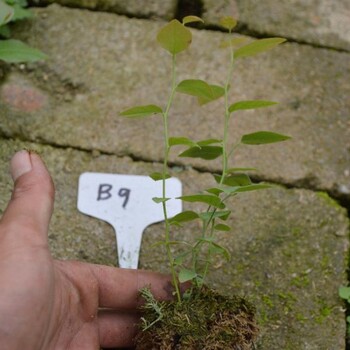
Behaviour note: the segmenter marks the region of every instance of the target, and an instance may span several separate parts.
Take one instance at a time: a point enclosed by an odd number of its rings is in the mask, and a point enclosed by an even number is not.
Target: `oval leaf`
[[[213,101],[225,95],[225,90],[223,87],[216,85],[209,84],[210,88],[211,88],[212,94],[211,98],[203,97],[198,97],[198,101],[199,105],[203,105]]]
[[[246,37],[237,37],[229,40],[222,41],[220,45],[220,48],[235,47],[240,45],[246,42],[249,39]]]
[[[209,84],[202,80],[196,79],[188,79],[180,82],[177,87],[175,91],[182,93],[197,97],[200,105],[206,104],[219,98],[223,96],[225,92],[224,88],[220,86],[216,85]]]
[[[46,59],[47,57],[45,54],[38,50],[30,47],[20,41],[11,39],[12,40],[0,40],[0,60],[10,63],[33,62]]]
[[[156,203],[158,204],[161,203],[165,202],[171,199],[169,198],[157,197],[153,197],[152,200]]]
[[[189,16],[187,16],[182,19],[182,22],[184,25],[189,23],[200,22],[204,23],[203,19],[197,16],[191,15]]]
[[[182,269],[179,273],[178,278],[180,283],[183,283],[192,280],[197,277],[197,273],[195,271],[186,269]]]
[[[227,188],[226,188],[223,190],[224,192],[229,194],[246,192],[260,190],[265,189],[272,188],[272,186],[267,184],[250,184],[252,185],[242,186],[235,186]]]
[[[212,98],[212,90],[209,84],[202,80],[196,79],[188,79],[180,82],[177,87],[176,90],[178,92],[194,96],[199,97],[210,99]]]
[[[193,147],[188,149],[180,154],[179,157],[202,158],[200,159],[212,160],[217,158],[221,156],[222,154],[222,147],[220,146],[202,146],[201,148],[197,147]]]
[[[9,22],[13,18],[14,14],[14,9],[1,0],[0,1],[0,26],[5,24]]]
[[[224,221],[227,220],[231,212],[232,211],[226,210],[224,211],[210,211],[202,213],[199,214],[199,216],[202,220],[207,221],[213,218],[219,218]]]
[[[225,177],[223,182],[221,182],[225,185],[230,186],[246,186],[252,184],[251,180],[248,175],[241,173],[236,173],[238,174],[233,174]],[[221,181],[221,175],[216,175],[215,173],[214,177],[217,183],[220,183]]]
[[[4,26],[0,26],[0,36],[4,38],[10,38],[11,34],[11,31],[9,26],[7,25],[2,25]]]
[[[222,17],[219,22],[221,26],[229,30],[230,32],[237,24],[237,20],[230,16],[224,16],[226,17]]]
[[[280,142],[290,139],[291,137],[284,135],[272,132],[266,131],[261,131],[253,133],[244,135],[243,136],[241,140],[241,143],[249,145],[256,145],[273,143]]]
[[[162,47],[173,55],[174,55],[188,48],[192,40],[192,35],[189,29],[188,29],[177,20],[175,18],[160,30],[157,36],[157,40]]]
[[[222,143],[222,140],[220,139],[206,139],[204,140],[199,141],[196,143],[200,146],[204,146],[214,144]]]
[[[231,255],[229,251],[227,249],[220,245],[214,242],[212,242],[210,248],[212,254],[220,254],[224,256],[227,261],[230,261],[231,259]]]
[[[169,140],[169,146],[171,147],[177,145],[181,145],[192,146],[194,147],[199,145],[197,143],[193,141],[188,138],[184,137],[170,137]]]
[[[261,108],[272,106],[277,104],[277,102],[268,101],[260,100],[253,100],[249,101],[240,101],[231,105],[229,108],[229,112],[231,113],[238,110],[245,110]]]
[[[227,170],[227,174],[229,174],[237,172],[255,171],[257,171],[257,169],[255,168],[245,168],[241,167],[243,168],[230,168]]]
[[[255,55],[269,50],[282,43],[286,41],[286,39],[276,37],[278,38],[272,38],[260,39],[255,41],[240,48],[235,51],[235,58],[246,57]]]
[[[175,222],[178,223],[192,221],[199,218],[199,215],[193,211],[185,211],[176,215],[168,221],[171,223]]]
[[[207,192],[215,195],[218,196],[223,192],[223,190],[218,188],[209,188],[205,190]]]
[[[180,266],[178,265],[182,265],[185,259],[188,255],[192,253],[192,251],[186,251],[188,252],[184,252],[175,257],[174,260],[175,265]]]
[[[338,292],[340,297],[347,300],[350,299],[350,287],[340,287]]]
[[[21,20],[27,18],[31,18],[33,15],[31,11],[27,9],[25,9],[19,4],[14,4],[13,7],[14,11],[14,15],[11,20],[14,21]]]
[[[214,229],[220,231],[225,231],[227,232],[231,230],[231,227],[227,225],[223,224],[218,224],[214,226]]]
[[[138,106],[130,108],[121,112],[120,111],[120,116],[122,116],[130,118],[140,118],[150,116],[155,114],[159,114],[163,113],[162,109],[159,106],[155,105],[145,105],[141,106]]]
[[[225,208],[225,206],[223,202],[217,196],[213,195],[201,194],[197,194],[199,195],[191,195],[179,197],[176,199],[180,199],[187,202],[201,202],[221,209]]]
[[[155,173],[151,173],[149,176],[155,181],[163,180],[163,174],[159,172],[153,172]],[[165,179],[171,178],[171,176],[169,174],[165,174]]]

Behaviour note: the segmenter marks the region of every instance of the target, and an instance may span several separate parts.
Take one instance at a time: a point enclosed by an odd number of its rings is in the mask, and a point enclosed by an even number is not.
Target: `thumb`
[[[14,181],[14,188],[12,197],[4,214],[0,222],[2,230],[12,235],[16,235],[18,239],[33,239],[37,242],[43,243],[47,243],[48,228],[53,209],[54,195],[54,188],[52,180],[43,162],[37,154],[25,151],[20,151],[14,155],[11,161],[11,174]]]

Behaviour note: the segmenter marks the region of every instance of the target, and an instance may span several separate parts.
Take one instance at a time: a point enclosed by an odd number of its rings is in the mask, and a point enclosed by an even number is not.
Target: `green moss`
[[[270,297],[268,295],[264,295],[261,297],[264,304],[271,308],[275,307],[274,306],[274,304]]]
[[[334,199],[329,196],[328,193],[319,191],[320,192],[316,192],[317,196],[322,199],[326,201],[328,205],[329,205],[337,209],[338,210],[343,210],[344,208]]]
[[[143,308],[143,330],[136,339],[136,350],[156,349],[163,350],[170,349],[185,350],[210,349],[219,349],[248,350],[252,348],[258,331],[254,318],[255,310],[251,304],[239,296],[225,297],[207,288],[193,290],[189,298],[183,299],[182,303],[174,302],[159,302],[155,300],[149,290],[145,289],[141,292],[146,302]]]
[[[307,322],[308,318],[306,317],[301,313],[297,313],[296,312],[295,317],[301,324],[304,324],[306,320]]]
[[[321,298],[318,298],[317,302],[319,306],[318,310],[318,314],[316,314],[314,315],[316,323],[320,324],[324,322],[326,318],[327,318],[331,315],[333,308],[328,305],[327,305],[326,301]]]
[[[291,282],[291,285],[300,288],[304,288],[310,285],[310,280],[308,276],[304,275],[305,276],[298,276],[293,278]]]

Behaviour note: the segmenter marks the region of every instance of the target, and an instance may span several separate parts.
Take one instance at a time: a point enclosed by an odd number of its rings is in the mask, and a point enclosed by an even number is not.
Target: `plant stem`
[[[230,116],[229,107],[228,94],[230,86],[230,82],[232,79],[234,64],[234,49],[231,43],[230,52],[230,64],[224,88],[225,109],[224,128],[224,135],[222,145],[223,150],[222,159],[223,159],[222,164],[222,175],[220,181],[220,185],[222,185],[226,176],[228,168],[228,158],[233,153],[233,149],[228,153],[227,147],[228,137],[228,129]],[[207,260],[205,266],[203,274],[203,280],[205,279],[208,272],[209,266],[211,263],[211,253],[209,247],[208,249]],[[210,223],[211,225],[211,231],[209,237],[213,236],[215,220],[212,215],[205,228],[206,232]],[[215,208],[214,212],[217,210]]]
[[[165,112],[163,112],[164,136],[164,159],[163,164],[162,195],[164,200],[166,197],[166,177],[168,166],[169,150],[170,152],[168,129],[168,117],[170,108],[172,104],[176,88],[176,62],[175,55],[173,55],[172,60],[172,78],[171,93],[169,97]],[[165,245],[171,271],[173,283],[178,302],[181,303],[181,297],[178,280],[176,274],[173,255],[170,248],[170,226],[167,213],[166,201],[162,202],[163,212],[165,223]]]
[[[230,82],[232,78],[234,65],[234,51],[232,46],[231,45],[230,52],[230,65],[226,81],[224,88],[225,94],[224,93],[225,105],[225,112],[224,127],[223,148],[223,165],[222,174],[220,182],[220,185],[222,185],[224,181],[227,172],[228,166],[227,142],[228,136],[228,129],[230,116],[229,107],[228,97],[228,93],[230,86]]]

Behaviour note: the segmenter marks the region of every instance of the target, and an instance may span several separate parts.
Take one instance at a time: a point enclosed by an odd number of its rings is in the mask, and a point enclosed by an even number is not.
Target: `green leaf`
[[[33,62],[46,59],[47,57],[45,54],[38,50],[30,47],[20,41],[11,39],[9,40],[4,40],[0,41],[0,60],[11,63],[28,62]]]
[[[175,91],[186,94],[193,96],[211,99],[213,94],[211,88],[209,84],[202,80],[196,79],[189,79],[181,81],[177,86]]]
[[[150,116],[155,114],[159,114],[163,113],[163,111],[159,106],[155,105],[141,105],[143,106],[138,106],[127,109],[121,112],[120,111],[120,116],[128,117],[129,118],[140,118]]]
[[[222,155],[222,147],[220,146],[203,146],[200,148],[196,147],[192,147],[179,154],[179,157],[202,158],[200,159],[212,160],[217,158]]]
[[[220,48],[235,47],[240,45],[244,43],[248,40],[247,37],[236,37],[229,40],[222,41],[220,45]]]
[[[196,241],[202,243],[202,242],[207,243],[211,243],[217,238],[213,237],[200,237],[196,239]]]
[[[224,185],[231,186],[246,186],[252,184],[252,183],[248,175],[241,173],[236,173],[238,174],[233,174],[225,177],[223,183]],[[214,177],[217,183],[220,183],[221,181],[221,175],[218,175],[214,174]]]
[[[224,211],[210,211],[202,213],[199,214],[200,218],[205,221],[207,221],[211,219],[212,218],[219,218],[224,221],[227,220],[231,212],[232,211],[226,210]]]
[[[235,58],[246,57],[255,55],[269,50],[286,41],[286,39],[276,37],[278,38],[272,38],[260,39],[246,45],[240,48],[235,51]]]
[[[163,174],[159,172],[153,172],[155,173],[151,173],[149,176],[155,181],[163,180]],[[171,178],[172,177],[168,174],[165,174],[165,179]]]
[[[235,28],[237,24],[237,20],[230,16],[224,16],[226,17],[222,17],[219,22],[221,26],[229,30],[230,31],[234,28]]]
[[[184,25],[190,23],[196,22],[200,22],[204,23],[203,19],[200,18],[200,17],[192,15],[188,16],[187,16],[182,19],[182,22]]]
[[[178,223],[192,221],[199,218],[199,215],[193,211],[185,211],[176,215],[168,221],[171,223],[171,224],[175,222]]]
[[[178,277],[180,283],[183,283],[192,280],[197,277],[197,273],[195,271],[186,269],[181,269],[183,270],[180,270]]]
[[[223,190],[224,192],[229,194],[247,192],[252,191],[265,189],[272,188],[272,186],[267,184],[251,184],[253,185],[241,186],[235,186],[227,188],[226,188]]]
[[[253,171],[257,171],[257,169],[255,168],[247,168],[241,167],[243,168],[230,168],[227,170],[227,174],[229,174],[237,172]]]
[[[12,21],[15,21],[24,19],[32,17],[33,15],[31,11],[23,8],[21,5],[17,4],[16,3],[13,7],[14,11],[14,16],[12,17]]]
[[[175,55],[187,49],[190,44],[192,40],[192,35],[189,29],[188,29],[177,20],[175,18],[160,30],[157,36],[157,40],[162,47],[173,55]]]
[[[211,253],[214,253],[223,255],[227,261],[230,261],[231,259],[231,255],[229,251],[227,249],[220,245],[214,242],[212,242],[210,247]]]
[[[222,224],[218,224],[214,226],[214,229],[220,231],[225,231],[227,232],[231,230],[231,227],[227,225]]]
[[[340,297],[343,299],[349,300],[350,298],[350,287],[340,287],[338,292]]]
[[[171,199],[169,198],[157,197],[153,197],[152,199],[155,203],[159,204],[157,203],[162,203],[167,201]]]
[[[169,146],[171,147],[177,145],[184,145],[194,147],[199,145],[197,143],[193,141],[188,138],[184,137],[170,137],[169,140]]]
[[[4,38],[9,38],[11,35],[10,27],[7,25],[2,25],[4,26],[0,26],[0,36]]]
[[[260,100],[252,100],[248,101],[240,101],[233,104],[229,107],[229,112],[231,113],[238,110],[245,110],[261,108],[272,106],[277,104],[277,102],[268,101]]]
[[[204,194],[200,194],[196,195],[191,195],[179,197],[176,199],[182,199],[183,201],[190,202],[201,202],[221,209],[225,208],[225,206],[223,202],[217,196]]]
[[[180,266],[178,265],[182,265],[186,257],[190,254],[191,254],[192,251],[186,251],[188,252],[184,252],[175,257],[174,260],[175,265]]]
[[[241,143],[249,145],[256,145],[274,143],[284,141],[290,139],[291,137],[284,135],[272,132],[266,131],[261,131],[253,133],[244,135],[243,136],[241,140]]]
[[[216,85],[209,84],[210,88],[211,88],[212,94],[211,98],[202,97],[198,97],[198,101],[199,105],[203,105],[213,101],[225,95],[225,90],[223,87]]]
[[[3,0],[0,0],[0,26],[1,26],[7,23],[11,20],[14,15],[14,9],[10,6],[6,4]]]
[[[224,95],[225,91],[223,87],[209,84],[202,80],[196,79],[188,79],[180,82],[176,89],[177,92],[186,94],[197,97],[200,105],[206,104],[219,98]]]
[[[198,140],[197,145],[201,147],[201,146],[205,146],[213,144],[222,143],[222,140],[220,139],[206,139],[204,140],[199,141]]]
[[[218,188],[210,188],[205,190],[207,192],[215,195],[218,196],[224,191]]]

